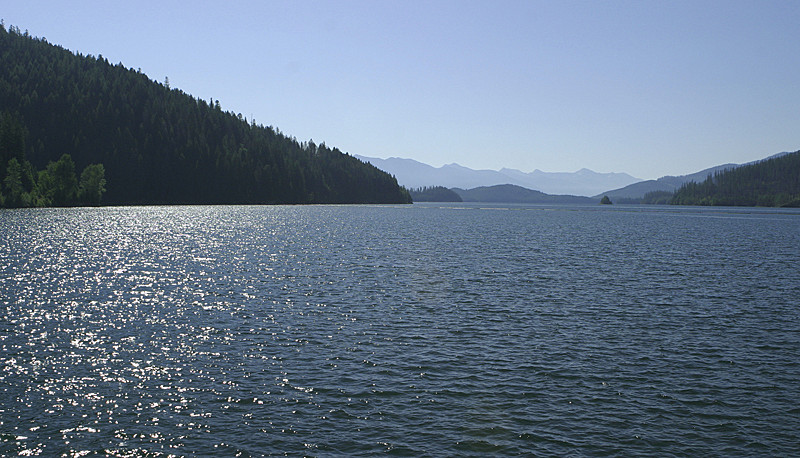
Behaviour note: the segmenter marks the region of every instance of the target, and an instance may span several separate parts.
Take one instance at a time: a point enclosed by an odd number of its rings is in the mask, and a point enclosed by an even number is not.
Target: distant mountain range
[[[617,189],[642,180],[625,173],[598,173],[585,168],[572,173],[564,172],[549,173],[538,170],[528,173],[513,169],[504,168],[500,170],[475,170],[453,163],[438,168],[411,159],[395,158],[382,159],[355,155],[355,157],[395,176],[399,184],[408,188],[418,188],[428,186],[439,186],[466,189],[498,185],[511,184],[549,194],[585,196],[591,196],[609,189]]]
[[[452,189],[466,201],[497,201],[499,195],[514,199],[507,202],[514,202],[521,199],[527,202],[543,202],[548,199],[528,193],[515,188],[523,188],[527,191],[537,191],[543,195],[550,195],[578,203],[576,197],[589,196],[596,200],[608,195],[612,200],[639,201],[648,193],[656,191],[674,192],[684,184],[690,182],[701,182],[715,173],[780,157],[790,153],[782,152],[757,161],[744,164],[729,163],[705,169],[695,173],[679,176],[666,176],[653,180],[641,180],[626,173],[598,173],[584,168],[573,173],[563,172],[549,173],[538,170],[528,173],[513,169],[503,168],[499,170],[475,170],[453,163],[438,168],[411,159],[393,158],[383,159],[359,156],[355,157],[395,176],[400,184],[408,188],[439,186]],[[498,185],[514,185],[514,187],[502,187]]]

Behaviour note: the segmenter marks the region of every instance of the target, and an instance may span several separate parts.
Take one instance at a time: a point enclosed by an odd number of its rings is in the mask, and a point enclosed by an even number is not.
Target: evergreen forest
[[[639,203],[646,204],[665,205],[670,203],[674,193],[667,191],[652,191],[645,194]]]
[[[69,154],[63,154],[57,161],[48,163],[46,168],[37,172],[25,155],[25,130],[17,118],[0,111],[0,177],[4,177],[0,184],[0,207],[26,207],[71,206],[77,205],[90,206],[100,205],[105,188],[105,172],[103,164],[90,164],[84,168],[78,181],[74,162]]]
[[[681,205],[755,206],[788,207],[800,207],[800,150],[755,163],[714,173],[701,183],[691,182],[685,184],[676,191],[669,203]]]
[[[418,202],[462,202],[462,197],[452,190],[442,186],[427,186],[414,189],[410,191],[413,201]]]
[[[394,177],[335,148],[287,136],[274,127],[267,127],[222,109],[219,101],[198,99],[120,63],[112,64],[105,57],[76,54],[13,27],[0,24],[0,110],[4,124],[0,144],[0,188],[4,206],[89,205],[101,203],[105,205],[163,204],[386,203],[411,203],[410,194]]]
[[[580,196],[566,195],[551,195],[540,192],[515,185],[505,184],[506,185],[483,186],[466,190],[457,188],[452,189],[461,197],[464,202],[492,202],[515,203],[544,204],[596,204],[600,201],[594,198]]]

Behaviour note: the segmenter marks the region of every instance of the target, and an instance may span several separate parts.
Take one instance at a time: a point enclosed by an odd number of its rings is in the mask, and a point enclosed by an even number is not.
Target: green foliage
[[[579,196],[563,195],[549,195],[538,191],[525,188],[516,185],[507,184],[503,185],[486,186],[474,188],[467,190],[456,188],[452,189],[462,198],[464,202],[491,202],[514,203],[555,204],[596,204],[597,200],[592,198]]]
[[[6,113],[0,112],[0,178],[0,207],[26,207],[34,205],[37,201],[34,189],[36,183],[34,167],[25,159],[25,128],[16,117]]]
[[[84,169],[81,175],[79,189],[78,193],[80,202],[86,205],[95,206],[99,205],[103,194],[106,191],[105,186],[106,182],[105,177],[105,170],[103,164],[91,164]]]
[[[78,188],[78,184],[75,172],[75,165],[70,155],[65,154],[56,162],[50,162],[45,170],[40,173],[40,192],[55,206],[65,206],[73,204],[76,200]]]
[[[69,152],[74,160],[76,171],[102,162],[107,186],[104,202],[110,204],[343,203],[411,202],[409,192],[398,185],[395,178],[336,149],[288,137],[275,128],[257,125],[238,114],[223,111],[218,101],[201,100],[152,80],[139,71],[110,63],[103,57],[77,55],[43,40],[24,35],[13,27],[8,30],[0,28],[0,108],[15,113],[28,131],[27,157],[38,170]],[[60,186],[64,183],[50,183],[51,176],[42,176],[44,180],[40,187],[58,201],[66,196],[68,185],[56,193],[51,186]]]
[[[45,169],[37,173],[32,165],[25,157],[25,151],[13,150],[13,154],[3,156],[11,158],[2,163],[3,179],[0,183],[0,207],[15,207],[69,206],[79,204],[98,205],[105,190],[104,168],[102,164],[94,164],[86,167],[81,176],[80,188],[76,179],[75,166],[71,156],[64,153],[58,161],[49,163]],[[0,113],[0,138],[14,138],[13,142],[6,142],[5,145],[12,144],[16,147],[24,147],[24,128],[15,117],[4,113]],[[9,135],[7,129],[11,128],[13,134]]]
[[[612,203],[612,202],[608,196],[603,196],[603,197],[600,202],[600,204],[607,205],[611,205]]]
[[[422,187],[409,191],[414,202],[462,202],[462,198],[455,192],[447,188],[440,186],[435,186],[431,187]]]
[[[23,206],[23,194],[25,193],[22,182],[22,167],[16,157],[8,160],[8,164],[6,170],[6,176],[3,183],[5,194],[5,201],[4,203],[11,207],[18,207]]]
[[[4,113],[0,113],[0,176],[6,176],[6,166],[11,159],[16,158],[19,164],[24,161],[25,149],[25,129],[19,121],[17,117]]]
[[[653,191],[645,194],[641,201],[642,204],[650,204],[665,205],[670,203],[674,195],[674,192],[664,191]]]
[[[681,205],[755,206],[768,206],[772,207],[795,206],[800,202],[800,151],[752,164],[711,174],[703,182],[697,183],[693,182],[687,183],[676,191],[670,203]]]

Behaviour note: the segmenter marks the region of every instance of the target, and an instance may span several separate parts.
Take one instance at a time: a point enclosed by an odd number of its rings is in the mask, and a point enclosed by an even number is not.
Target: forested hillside
[[[427,186],[410,190],[411,195],[414,202],[462,202],[462,198],[457,193],[450,189],[440,186],[427,187]]]
[[[670,203],[686,205],[756,206],[785,206],[800,207],[800,151],[716,173],[700,183],[689,182],[676,191]]]
[[[510,203],[558,204],[595,204],[599,202],[599,199],[580,196],[564,195],[551,195],[514,185],[500,185],[474,188],[466,190],[457,188],[452,189],[462,198],[463,202],[487,202]]]
[[[111,63],[101,56],[82,56],[21,32],[17,28],[0,26],[0,110],[16,120],[24,132],[25,155],[35,169],[41,169],[69,153],[79,171],[91,164],[104,164],[107,191],[103,197],[103,204],[323,203],[410,203],[409,193],[398,185],[395,178],[336,149],[310,141],[301,143],[283,134],[276,128],[257,125],[236,114],[224,111],[218,101],[197,99],[177,89],[153,81],[141,72]]]

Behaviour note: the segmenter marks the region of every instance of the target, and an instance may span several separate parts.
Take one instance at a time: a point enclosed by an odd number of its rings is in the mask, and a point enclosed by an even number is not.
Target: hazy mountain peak
[[[453,162],[453,163],[446,164],[439,168],[444,168],[463,169],[469,169],[457,163]]]
[[[625,186],[642,180],[623,173],[600,173],[584,168],[574,172],[544,172],[538,169],[528,173],[517,169],[503,168],[496,170],[475,170],[456,163],[450,163],[438,168],[411,159],[395,160],[396,158],[385,159],[356,156],[363,161],[371,163],[377,167],[395,176],[401,185],[411,188],[427,186],[440,186],[467,189],[483,186],[490,186],[510,184],[550,194],[564,194],[580,196],[590,196],[611,188]]]
[[[525,173],[518,169],[516,169],[506,168],[504,167],[499,170],[502,173]]]

